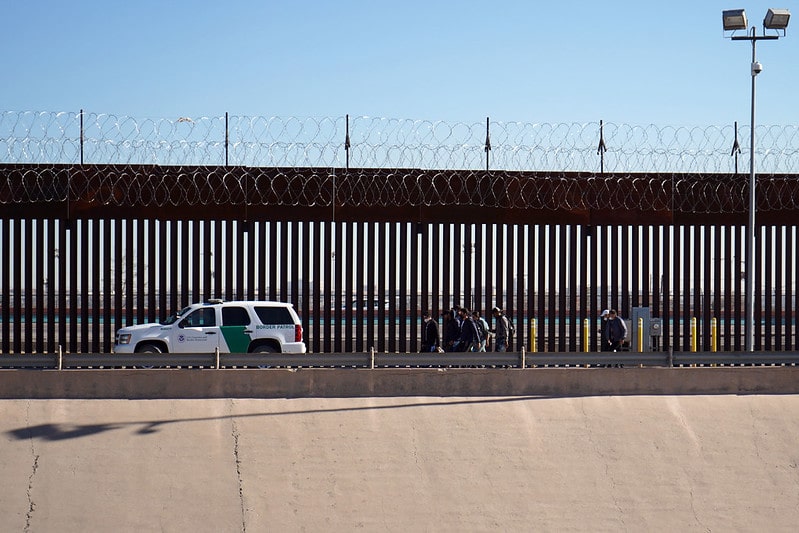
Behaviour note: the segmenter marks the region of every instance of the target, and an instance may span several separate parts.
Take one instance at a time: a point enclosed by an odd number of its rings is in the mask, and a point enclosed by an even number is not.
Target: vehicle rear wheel
[[[277,349],[270,345],[261,345],[256,347],[252,351],[252,353],[269,353],[267,354],[275,353],[279,353]],[[258,365],[258,368],[264,369],[271,368],[271,365]]]
[[[279,353],[277,349],[270,345],[261,345],[253,349],[253,353]]]

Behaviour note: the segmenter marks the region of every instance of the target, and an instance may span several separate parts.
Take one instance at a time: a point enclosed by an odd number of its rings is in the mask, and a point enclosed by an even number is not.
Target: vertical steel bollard
[[[718,341],[717,334],[718,336],[717,324],[717,320],[714,316],[711,320],[711,352],[717,352],[717,345]]]
[[[585,353],[589,352],[590,336],[590,330],[589,319],[585,317],[584,322],[583,333],[584,341],[583,350]]]
[[[521,367],[522,369],[526,368],[526,352],[524,347],[522,344],[521,351]]]
[[[215,349],[215,369],[220,369],[220,351],[218,345]]]
[[[691,321],[691,352],[697,352],[697,318],[692,316]]]
[[[643,341],[644,337],[643,332],[643,327],[644,321],[642,317],[639,317],[637,325],[637,350],[639,353],[643,352]]]
[[[58,345],[58,357],[57,368],[59,371],[62,370],[63,362],[63,354],[62,345]]]
[[[531,344],[530,348],[530,352],[533,353],[537,352],[536,343],[537,345],[537,321],[534,317],[531,321],[531,333],[530,340]]]
[[[374,369],[375,367],[375,351],[374,347],[371,347],[370,352],[370,369]]]

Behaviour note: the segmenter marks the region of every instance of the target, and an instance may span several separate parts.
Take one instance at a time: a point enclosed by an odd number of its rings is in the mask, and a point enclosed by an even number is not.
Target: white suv
[[[306,353],[306,346],[303,340],[303,330],[299,317],[291,304],[279,302],[261,301],[234,301],[226,302],[214,299],[207,302],[192,304],[160,323],[141,324],[122,328],[117,331],[114,349],[115,353],[203,353],[214,352],[218,346],[220,353]]]

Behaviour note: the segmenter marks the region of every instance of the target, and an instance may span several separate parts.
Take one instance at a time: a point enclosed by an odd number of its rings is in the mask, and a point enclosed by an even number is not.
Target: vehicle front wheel
[[[159,347],[153,344],[145,344],[136,348],[135,353],[157,353],[159,354],[163,352]],[[148,369],[152,369],[154,365],[142,365],[135,368]]]
[[[157,346],[153,344],[146,344],[138,347],[135,351],[137,353],[162,353],[162,350]]]

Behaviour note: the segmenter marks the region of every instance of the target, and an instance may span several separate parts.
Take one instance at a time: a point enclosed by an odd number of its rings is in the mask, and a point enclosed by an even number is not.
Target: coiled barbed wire
[[[0,165],[0,204],[35,204],[70,201],[96,206],[166,208],[175,207],[238,206],[329,207],[333,205],[372,208],[465,206],[520,210],[563,211],[637,210],[650,213],[668,211],[701,214],[744,213],[748,208],[748,176],[675,174],[627,174],[602,176],[590,173],[540,173],[497,171],[421,171],[413,169],[352,169],[345,172],[322,168],[194,167],[135,165]],[[799,180],[789,175],[775,176],[759,181],[757,205],[759,211],[799,211]]]
[[[351,167],[372,168],[412,168],[430,170],[481,170],[489,166],[492,170],[527,171],[598,172],[602,156],[604,171],[611,173],[726,173],[745,172],[749,164],[748,143],[742,143],[741,154],[730,155],[736,136],[734,125],[691,127],[604,123],[603,137],[607,152],[599,155],[600,123],[564,124],[509,122],[490,122],[490,150],[486,150],[486,123],[478,120],[473,123],[367,117],[254,117],[242,116],[142,118],[93,113],[0,111],[0,163],[133,164],[200,166],[226,165],[262,167],[343,167],[348,158]],[[793,125],[775,126],[757,126],[757,170],[760,175],[797,173],[799,169],[799,127]],[[749,138],[749,126],[739,126],[738,139]],[[347,159],[345,144],[348,128],[351,149]]]
[[[694,213],[744,213],[748,208],[748,153],[730,150],[736,138],[734,126],[699,128],[585,124],[487,123],[474,124],[361,117],[318,118],[236,117],[146,119],[75,113],[1,112],[0,117],[0,205],[49,202],[70,200],[107,206],[169,207],[176,206],[242,205],[391,207],[456,206],[548,210],[646,210]],[[758,152],[758,210],[799,211],[799,181],[792,174],[796,166],[799,136],[795,126],[763,127]],[[739,129],[738,138],[746,137],[746,128]],[[601,137],[607,152],[597,149]]]

